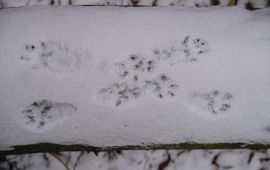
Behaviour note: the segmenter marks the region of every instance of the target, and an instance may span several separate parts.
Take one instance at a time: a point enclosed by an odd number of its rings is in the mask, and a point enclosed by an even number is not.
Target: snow
[[[212,170],[221,169],[244,170],[256,170],[263,169],[267,170],[270,168],[269,159],[270,153],[269,151],[239,150],[194,150],[190,151],[178,150],[170,150],[166,151],[134,151],[102,152],[97,156],[92,153],[88,154],[85,152],[52,153],[45,153],[24,155],[10,156],[8,158],[11,165],[13,164],[17,167],[29,170],[33,170],[37,169],[42,170],[65,170],[69,169],[84,170],[107,170],[111,169],[116,170],[160,170],[163,163],[163,169],[170,170],[174,170],[178,169],[185,170]],[[8,164],[0,162],[0,166],[4,169],[8,169]],[[57,158],[61,160],[65,165],[62,164]],[[164,163],[167,162],[167,165]]]
[[[270,33],[269,10],[247,11],[240,7],[226,8],[219,7],[202,9],[174,7],[165,8],[69,7],[48,7],[42,6],[0,10],[0,111],[0,148],[6,148],[17,145],[45,142],[66,144],[78,143],[102,147],[111,146],[186,143],[231,143],[236,142],[269,144],[270,135],[269,112],[270,94],[269,85],[270,61],[269,57]]]

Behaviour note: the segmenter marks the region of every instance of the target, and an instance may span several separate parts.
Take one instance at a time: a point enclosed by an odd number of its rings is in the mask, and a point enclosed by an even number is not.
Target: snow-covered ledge
[[[263,149],[270,148],[270,144],[257,144],[235,143],[190,143],[168,144],[163,144],[141,145],[134,145],[99,147],[91,146],[83,144],[65,145],[61,144],[43,143],[40,143],[36,144],[31,144],[15,146],[11,148],[7,148],[3,150],[0,150],[0,157],[2,156],[9,155],[18,154],[41,153],[49,152],[53,153],[57,152],[76,151],[81,151],[92,152],[98,155],[98,153],[106,151],[129,150],[158,150],[181,149],[186,150],[209,149]]]
[[[26,7],[28,8],[6,9],[0,10],[0,148],[2,154],[79,150],[98,151],[116,149],[160,149],[185,148],[189,149],[216,148],[252,148],[269,147],[270,135],[270,22],[270,11],[267,9],[250,12],[239,7],[229,8],[208,8],[202,9],[173,7],[163,8],[128,8],[106,7]]]

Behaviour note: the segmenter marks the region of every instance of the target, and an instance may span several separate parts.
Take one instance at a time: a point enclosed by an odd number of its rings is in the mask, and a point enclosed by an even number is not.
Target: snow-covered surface
[[[54,153],[31,154],[27,155],[16,155],[7,157],[8,161],[0,163],[0,168],[7,169],[11,166],[27,170],[67,170],[71,169],[75,170],[224,170],[228,169],[233,170],[270,170],[270,152],[266,150],[255,151],[253,150],[205,150],[199,151],[195,150],[191,151],[175,150],[170,150],[168,151],[129,151],[107,152],[101,153],[97,156],[92,153],[88,154],[85,152],[62,153],[58,154]]]
[[[269,113],[270,93],[270,21],[270,11],[267,9],[250,12],[239,7],[198,9],[192,8],[137,8],[97,7],[65,7],[44,7],[9,9],[0,10],[0,130],[0,147],[5,148],[9,146],[45,142],[68,144],[77,143],[103,147],[107,146],[160,144],[193,142],[200,143],[236,142],[253,143],[270,143],[270,117]]]

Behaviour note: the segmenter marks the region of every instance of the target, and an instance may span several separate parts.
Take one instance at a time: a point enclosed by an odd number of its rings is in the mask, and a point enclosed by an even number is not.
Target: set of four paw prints
[[[115,70],[118,77],[115,81],[108,86],[99,89],[97,93],[102,97],[103,101],[111,103],[117,107],[124,105],[133,100],[136,100],[145,96],[154,96],[158,99],[163,100],[177,96],[177,91],[180,87],[179,83],[174,80],[173,76],[166,72],[162,72],[164,66],[170,69],[180,62],[197,62],[204,53],[208,53],[210,50],[207,41],[200,38],[195,38],[188,36],[183,39],[180,45],[173,45],[163,48],[157,48],[153,50],[151,56],[147,56],[135,54],[131,54],[123,62],[114,63]],[[80,65],[80,61],[83,54],[78,53],[70,49],[69,47],[53,41],[42,42],[35,44],[29,44],[24,47],[28,54],[20,57],[21,60],[32,64],[32,69],[39,69],[43,68],[57,73],[72,72],[76,70]],[[199,100],[203,101],[203,108],[207,110],[207,112],[215,114],[227,111],[231,106],[231,100],[233,99],[233,95],[227,92],[222,92],[215,89],[211,91],[202,93],[195,92],[198,95],[193,95],[194,101]],[[228,99],[224,99],[224,95],[227,95],[232,96]],[[31,116],[28,116],[30,122],[32,121]]]

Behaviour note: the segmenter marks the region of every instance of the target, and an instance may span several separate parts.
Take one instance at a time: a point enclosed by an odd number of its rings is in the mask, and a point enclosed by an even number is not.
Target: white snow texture
[[[44,142],[59,143],[79,143],[102,147],[107,146],[162,144],[195,142],[200,143],[236,142],[253,143],[270,143],[270,117],[269,113],[270,93],[270,47],[270,11],[266,9],[255,11],[248,11],[240,7],[226,8],[219,7],[203,9],[177,7],[169,8],[158,8],[76,7],[67,6],[61,7],[44,6],[0,10],[0,120],[0,147],[5,148],[16,145]]]

